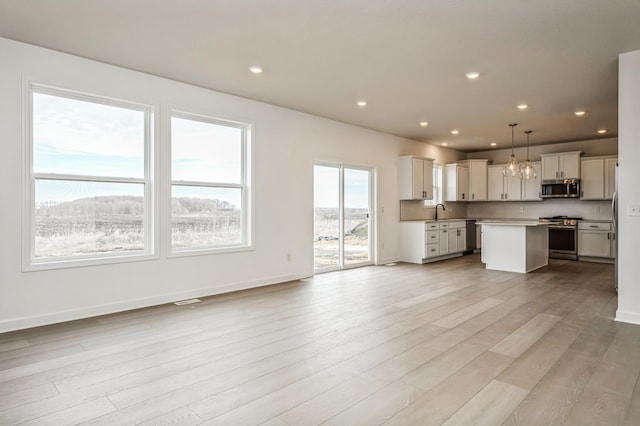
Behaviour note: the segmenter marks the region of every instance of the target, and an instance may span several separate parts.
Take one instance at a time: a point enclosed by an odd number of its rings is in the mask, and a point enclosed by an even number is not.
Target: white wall
[[[636,51],[619,55],[619,156],[618,185],[619,197],[618,268],[619,286],[618,309],[616,315],[618,321],[640,324],[640,265],[638,254],[640,250],[640,217],[632,217],[627,214],[628,206],[633,205],[640,205],[640,144],[640,51]]]
[[[439,162],[451,162],[463,157],[461,153],[376,132],[238,97],[228,95],[0,38],[0,56],[3,60],[0,69],[0,136],[2,145],[0,191],[2,202],[0,216],[0,332],[228,291],[305,277],[313,274],[312,183],[314,160],[322,160],[374,167],[377,172],[378,247],[385,246],[377,254],[379,263],[396,260],[398,253],[397,226],[399,218],[399,205],[397,197],[397,157],[406,153],[434,158]],[[23,89],[27,80],[80,91],[150,104],[158,108],[169,103],[200,114],[252,122],[255,126],[255,251],[187,257],[33,272],[21,272],[21,207],[23,200],[23,154],[22,113]],[[287,253],[292,253],[292,260],[287,262]],[[166,182],[166,176],[160,176],[160,182]]]

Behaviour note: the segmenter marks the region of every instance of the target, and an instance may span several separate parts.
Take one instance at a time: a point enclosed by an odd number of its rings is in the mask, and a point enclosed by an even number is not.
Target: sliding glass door
[[[372,173],[370,169],[346,166],[337,164],[318,163],[314,167],[314,267],[317,273],[349,267],[371,264],[372,230],[371,206],[372,202]]]

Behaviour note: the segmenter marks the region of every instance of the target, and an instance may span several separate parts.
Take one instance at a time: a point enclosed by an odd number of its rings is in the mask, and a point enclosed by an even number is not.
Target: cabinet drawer
[[[450,222],[449,227],[452,229],[462,229],[466,228],[466,222],[464,221],[457,221],[453,222]]]
[[[438,223],[426,223],[425,225],[425,229],[428,230],[437,230],[439,225]]]
[[[440,250],[439,245],[440,244],[437,243],[433,244],[429,244],[425,245],[425,257],[427,258],[436,257],[440,255]]]
[[[442,222],[440,223],[439,224],[439,229],[449,229],[450,225],[450,223],[446,222]]]
[[[611,230],[611,223],[606,223],[584,222],[579,222],[578,227],[578,229],[591,230],[607,230],[605,231]]]
[[[433,231],[426,231],[426,244],[438,243],[439,241],[439,233],[438,229]]]

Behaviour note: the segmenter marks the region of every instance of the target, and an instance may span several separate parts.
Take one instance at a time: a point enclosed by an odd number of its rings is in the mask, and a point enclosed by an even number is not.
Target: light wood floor
[[[169,305],[0,335],[0,425],[132,424],[283,425],[328,424],[332,425],[505,424],[539,425],[640,424],[640,327],[613,322],[617,300],[613,285],[613,265],[554,260],[549,267],[527,275],[484,270],[477,255],[431,264],[370,267],[320,275],[311,279],[203,299],[202,303],[180,307]]]

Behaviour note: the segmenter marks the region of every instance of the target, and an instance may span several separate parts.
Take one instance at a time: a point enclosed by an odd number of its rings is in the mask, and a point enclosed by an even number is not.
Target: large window
[[[151,110],[145,106],[56,90],[38,86],[31,86],[31,111],[29,157],[30,173],[27,202],[28,263],[29,267],[36,268],[40,264],[63,263],[127,256],[147,255],[153,252],[149,163]]]
[[[178,112],[173,112],[171,118],[171,252],[176,253],[216,250],[231,250],[249,245],[248,221],[247,158],[248,137],[250,129],[249,125]]]

